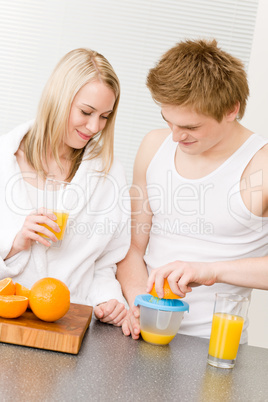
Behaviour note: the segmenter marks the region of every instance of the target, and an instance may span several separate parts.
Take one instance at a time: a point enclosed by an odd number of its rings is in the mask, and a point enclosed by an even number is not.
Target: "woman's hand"
[[[106,302],[105,302],[98,305],[94,308],[94,313],[97,319],[98,319],[102,322],[114,325],[115,326],[120,326],[122,325],[127,314],[127,309],[126,309],[124,304],[115,299],[112,299]]]
[[[40,235],[39,232],[45,235],[54,242],[58,241],[56,237],[49,229],[40,225],[45,224],[56,232],[60,232],[60,228],[55,221],[58,218],[52,213],[46,213],[43,208],[37,211],[33,212],[27,216],[21,229],[17,234],[14,240],[12,248],[6,259],[19,252],[30,248],[33,241],[38,242],[48,247],[51,245],[48,240]]]
[[[174,293],[181,297],[185,297],[186,293],[191,292],[193,286],[204,285],[209,286],[214,284],[216,281],[216,274],[213,268],[213,263],[201,262],[188,262],[176,261],[152,270],[148,279],[146,291],[150,292],[155,282],[156,291],[159,297],[163,297],[163,292],[164,278],[167,278],[171,289]]]

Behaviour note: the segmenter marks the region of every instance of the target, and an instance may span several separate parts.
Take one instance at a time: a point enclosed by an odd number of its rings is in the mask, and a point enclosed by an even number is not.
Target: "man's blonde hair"
[[[43,159],[48,153],[51,150],[56,161],[60,167],[62,167],[59,156],[59,150],[63,140],[68,134],[68,122],[72,103],[76,94],[85,84],[98,80],[106,85],[113,90],[116,99],[112,113],[110,114],[105,127],[100,133],[98,138],[91,141],[90,153],[87,158],[92,159],[97,157],[101,157],[103,161],[103,172],[108,173],[113,161],[114,131],[115,121],[120,95],[120,84],[117,75],[110,64],[105,57],[95,51],[83,48],[79,48],[71,51],[64,56],[57,64],[44,89],[41,97],[35,121],[32,127],[25,137],[25,149],[27,161],[34,167],[34,169],[46,177],[47,173],[44,168]],[[73,149],[73,153],[71,159],[71,168],[67,180],[72,179],[81,162],[85,148],[81,149]]]
[[[147,85],[154,100],[159,104],[185,106],[190,106],[197,112],[213,117],[219,122],[222,120],[223,116],[234,109],[239,101],[240,106],[238,117],[240,120],[244,114],[249,91],[246,73],[244,69],[243,64],[240,60],[225,52],[218,47],[216,40],[209,41],[203,40],[187,40],[178,44],[165,53],[155,67],[150,70],[147,79]]]

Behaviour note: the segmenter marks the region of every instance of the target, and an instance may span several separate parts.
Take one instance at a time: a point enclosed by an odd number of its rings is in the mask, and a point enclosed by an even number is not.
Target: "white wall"
[[[248,73],[251,94],[248,104],[246,115],[242,123],[252,130],[259,133],[264,136],[268,137],[267,121],[268,105],[268,48],[267,44],[268,36],[268,26],[267,22],[268,10],[268,0],[259,0],[259,6],[254,37]],[[249,314],[250,325],[249,326],[249,345],[260,346],[268,348],[268,291],[254,290],[252,295],[252,299]],[[268,274],[268,266],[267,268],[267,276]]]

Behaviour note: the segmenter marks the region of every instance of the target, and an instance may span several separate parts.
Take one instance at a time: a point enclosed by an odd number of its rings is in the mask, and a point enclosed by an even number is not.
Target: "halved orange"
[[[15,295],[18,295],[27,297],[29,300],[30,291],[31,290],[26,287],[18,283],[15,283]],[[29,308],[29,305],[28,306]]]
[[[16,318],[23,314],[26,310],[28,305],[28,298],[23,296],[13,295],[6,295],[2,296],[1,294],[0,299],[0,317],[7,318]]]
[[[15,286],[11,278],[6,278],[1,280],[0,281],[0,295],[14,295],[15,293]]]
[[[163,285],[164,294],[163,299],[177,299],[181,298],[181,297],[173,293],[168,282],[167,278],[165,278],[164,281],[164,287]],[[154,284],[152,289],[149,293],[153,296],[159,298],[159,297],[155,289],[155,284]]]
[[[29,289],[26,287],[18,283],[15,283],[15,294],[18,295],[22,296],[29,297],[30,289]]]

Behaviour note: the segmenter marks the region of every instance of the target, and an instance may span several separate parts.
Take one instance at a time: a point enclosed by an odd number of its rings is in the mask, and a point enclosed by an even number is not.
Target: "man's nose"
[[[172,128],[173,136],[174,141],[184,141],[188,136],[187,132],[184,131],[186,130],[181,129],[177,126],[173,126]]]

